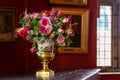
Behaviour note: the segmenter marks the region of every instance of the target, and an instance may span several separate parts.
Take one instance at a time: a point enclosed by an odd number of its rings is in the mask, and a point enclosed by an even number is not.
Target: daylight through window
[[[111,25],[112,21],[111,23],[112,19],[112,11],[110,10],[112,10],[111,6],[100,6],[100,16],[97,20],[97,66],[111,66],[111,47],[112,43],[111,38],[112,37],[111,33],[112,29]]]

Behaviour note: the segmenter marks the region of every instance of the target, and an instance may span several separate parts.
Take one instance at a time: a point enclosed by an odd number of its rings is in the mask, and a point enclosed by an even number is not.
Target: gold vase
[[[37,71],[36,74],[37,79],[38,78],[43,78],[41,79],[45,80],[49,78],[54,76],[54,71],[53,71],[48,68],[48,64],[54,57],[55,56],[54,53],[50,52],[43,52],[45,53],[40,53],[42,54],[38,55],[38,57],[41,61],[43,67],[42,70]]]

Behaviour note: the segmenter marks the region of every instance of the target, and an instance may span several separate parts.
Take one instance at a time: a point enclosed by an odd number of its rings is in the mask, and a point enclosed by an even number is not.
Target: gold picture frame
[[[87,53],[88,51],[88,36],[89,24],[88,26],[89,22],[89,10],[88,9],[84,9],[72,8],[64,8],[58,7],[54,7],[52,8],[57,9],[62,11],[66,14],[64,15],[72,15],[72,19],[74,23],[75,22],[79,23],[79,25],[77,25],[77,28],[75,32],[75,36],[73,40],[72,46],[68,47],[62,47],[58,48],[58,53]],[[75,15],[75,19],[74,17]]]
[[[58,4],[71,5],[87,5],[87,0],[50,0],[50,3],[53,4]]]
[[[6,7],[1,7],[0,10],[0,41],[4,42],[8,42],[15,41],[15,37],[14,33],[16,20],[15,17],[16,13],[16,9],[14,8],[12,8],[8,7],[10,8]]]

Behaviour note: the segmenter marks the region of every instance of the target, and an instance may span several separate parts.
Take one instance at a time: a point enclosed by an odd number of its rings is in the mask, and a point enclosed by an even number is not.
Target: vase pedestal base
[[[36,77],[39,78],[43,78],[41,79],[45,80],[54,76],[54,71],[50,70],[41,70],[36,72]]]
[[[44,80],[48,80],[46,79],[50,78],[54,76],[54,71],[53,71],[50,69],[48,67],[49,62],[54,58],[54,56],[53,52],[45,51],[47,52],[42,53],[41,52],[39,56],[38,54],[38,57],[41,61],[42,65],[42,69],[36,72],[36,77],[38,78],[42,78]]]

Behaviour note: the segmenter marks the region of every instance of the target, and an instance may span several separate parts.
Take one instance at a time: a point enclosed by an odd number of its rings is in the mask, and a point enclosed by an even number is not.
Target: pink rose
[[[40,21],[41,26],[47,26],[51,24],[51,22],[49,18],[50,17],[42,17],[42,19]]]
[[[53,29],[51,26],[45,26],[47,27],[42,26],[39,28],[39,32],[42,34],[50,34]]]
[[[39,18],[39,13],[34,13],[30,16],[35,19]]]
[[[64,43],[65,37],[63,36],[58,36],[57,38],[57,42],[60,43]]]
[[[39,32],[42,34],[47,34],[47,30],[45,29],[46,28],[41,26],[39,29]]]
[[[39,50],[35,47],[31,47],[33,48],[30,48],[30,52],[33,53],[35,53]]]

